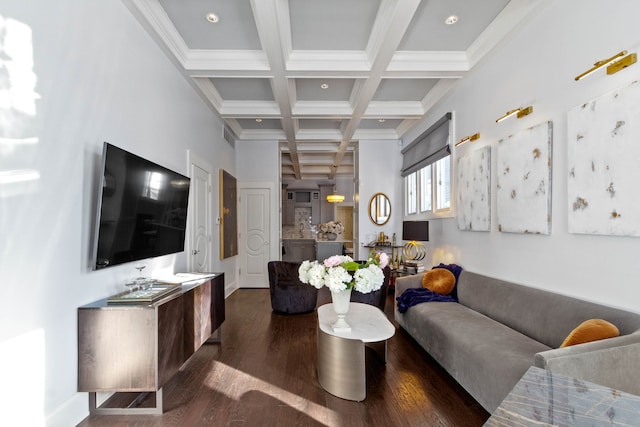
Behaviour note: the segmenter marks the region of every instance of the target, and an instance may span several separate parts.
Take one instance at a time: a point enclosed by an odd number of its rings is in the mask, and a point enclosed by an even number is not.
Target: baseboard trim
[[[75,395],[46,416],[46,427],[67,427],[71,425],[77,425],[85,419],[89,415],[88,398],[87,393],[76,393]]]
[[[228,284],[225,285],[225,299],[229,297],[232,293],[239,289],[238,285],[238,281]]]

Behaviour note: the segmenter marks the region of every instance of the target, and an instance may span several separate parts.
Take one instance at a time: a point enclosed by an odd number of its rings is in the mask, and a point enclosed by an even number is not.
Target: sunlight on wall
[[[38,153],[38,121],[36,111],[36,101],[39,97],[35,91],[36,83],[33,55],[32,32],[30,27],[18,21],[0,15],[0,200],[35,192],[40,178],[40,172],[34,168]],[[45,357],[44,329],[38,329],[0,343],[0,425],[20,425],[39,426],[44,425]],[[10,270],[2,266],[2,261],[7,259],[6,254],[12,251],[15,227],[13,219],[17,215],[15,205],[0,202],[0,274]],[[1,328],[8,331],[13,325],[5,321]],[[12,283],[4,283],[11,289]]]
[[[0,198],[4,198],[32,192],[36,190],[35,184],[40,178],[39,172],[31,167],[36,156],[38,140],[37,136],[36,100],[40,97],[35,91],[37,79],[33,70],[34,66],[32,38],[32,32],[30,27],[18,21],[0,15]]]
[[[281,402],[324,425],[340,425],[340,417],[338,413],[293,393],[287,391],[222,363],[216,362],[211,372],[208,376],[206,385],[212,389],[228,397],[237,401],[242,401],[245,395],[250,396],[257,392],[261,393]],[[233,381],[228,381],[230,377]],[[229,384],[234,384],[230,388]]]
[[[432,261],[433,265],[437,265],[441,263],[450,264],[460,262],[459,257],[454,251],[449,248],[445,247],[439,247],[432,252]]]
[[[0,343],[0,378],[2,378],[2,387],[0,387],[0,425],[13,425],[44,426],[44,414],[45,342],[43,329],[38,329]]]

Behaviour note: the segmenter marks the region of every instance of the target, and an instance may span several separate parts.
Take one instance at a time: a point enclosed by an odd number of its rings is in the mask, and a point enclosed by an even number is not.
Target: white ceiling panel
[[[466,51],[480,34],[504,8],[510,0],[483,0],[479,1],[459,0],[430,0],[421,2],[414,16],[411,26],[405,35],[397,50],[404,51]],[[453,25],[445,25],[445,19],[452,15],[458,16],[458,22]]]
[[[256,121],[256,119],[237,119],[238,124],[244,129],[251,130],[282,130],[281,120],[275,119],[258,119],[261,121]]]
[[[396,119],[363,119],[360,123],[360,129],[396,129],[402,122],[402,120]]]
[[[251,101],[272,101],[275,99],[268,79],[242,78],[212,78],[211,81],[221,97],[225,100],[230,100],[234,101],[238,100]]]
[[[348,101],[353,90],[355,79],[305,78],[295,79],[296,91],[296,99],[300,101]]]
[[[293,50],[365,50],[370,37],[373,24],[376,18],[381,0],[289,0],[289,4]]]
[[[300,129],[331,129],[336,130],[340,129],[343,120],[335,119],[301,119],[298,121]]]
[[[421,101],[439,80],[437,79],[390,79],[382,79],[373,98],[373,101]]]
[[[187,1],[165,0],[160,0],[161,5],[169,16],[173,24],[186,44],[191,49],[222,50],[262,50],[261,43],[252,16],[250,0],[191,0]],[[214,13],[221,19],[215,24],[208,21],[206,16],[210,13]]]
[[[248,140],[277,139],[281,150],[283,180],[316,179],[330,180],[353,173],[352,140],[363,139],[398,140],[418,122],[485,55],[524,20],[543,0],[123,0],[141,23],[198,91],[234,135],[236,145]],[[453,13],[460,18],[455,25],[445,25],[444,20]],[[206,20],[208,12],[220,17],[216,24]]]

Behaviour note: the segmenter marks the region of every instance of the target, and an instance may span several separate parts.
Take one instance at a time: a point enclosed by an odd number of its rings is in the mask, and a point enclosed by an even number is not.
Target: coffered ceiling
[[[327,180],[353,175],[353,142],[361,140],[397,140],[423,117],[448,90],[519,24],[543,0],[127,0],[123,0],[164,51],[225,124],[227,137],[237,144],[250,140],[280,140],[282,180],[307,179]],[[444,21],[452,15],[459,19],[450,26]],[[208,14],[215,15],[219,22],[209,22]]]

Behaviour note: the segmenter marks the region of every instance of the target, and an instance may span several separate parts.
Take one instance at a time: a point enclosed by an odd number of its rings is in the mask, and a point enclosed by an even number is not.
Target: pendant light
[[[341,203],[345,200],[345,196],[337,193],[336,192],[335,186],[334,185],[333,193],[326,196],[326,200],[331,203]]]

